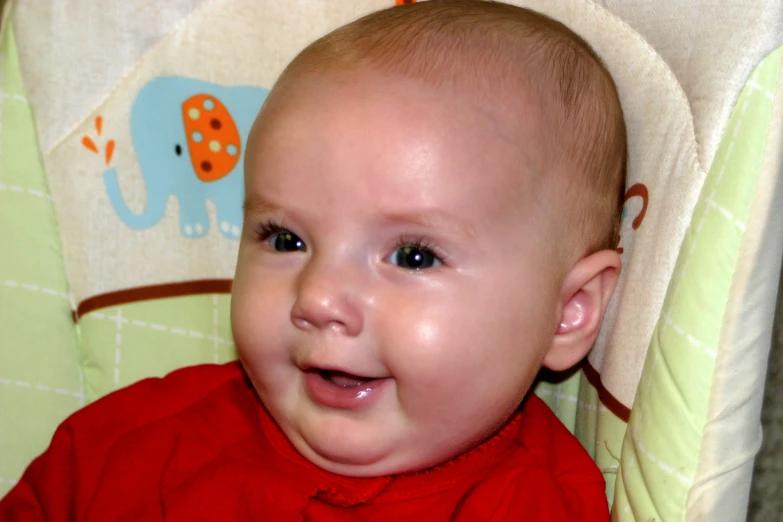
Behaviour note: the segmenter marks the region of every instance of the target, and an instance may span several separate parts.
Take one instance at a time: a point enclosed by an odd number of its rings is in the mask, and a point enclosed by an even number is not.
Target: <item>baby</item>
[[[75,414],[60,427],[49,450],[36,460],[0,507],[0,514],[19,520],[147,520],[452,520],[608,520],[603,478],[587,454],[539,399],[528,392],[541,366],[562,371],[580,362],[592,346],[621,268],[615,246],[626,159],[625,128],[615,85],[591,47],[560,23],[522,8],[475,0],[434,0],[375,13],[337,30],[307,47],[285,70],[269,96],[250,134],[245,161],[245,220],[232,299],[232,326],[241,364],[189,368],[121,390]]]

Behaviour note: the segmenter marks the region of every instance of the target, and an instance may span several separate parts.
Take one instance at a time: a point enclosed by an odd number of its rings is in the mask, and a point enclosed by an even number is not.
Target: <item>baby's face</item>
[[[537,167],[535,151],[515,144],[534,143],[535,125],[524,122],[512,129],[498,113],[472,106],[469,97],[437,90],[409,80],[358,73],[332,80],[299,79],[268,106],[250,137],[246,168],[247,204],[232,303],[233,332],[243,363],[262,400],[293,445],[307,458],[328,471],[355,476],[385,475],[430,467],[464,452],[491,435],[509,418],[527,391],[552,340],[559,318],[552,263],[552,229],[537,216],[534,192],[526,181]],[[517,132],[513,143],[507,133]]]

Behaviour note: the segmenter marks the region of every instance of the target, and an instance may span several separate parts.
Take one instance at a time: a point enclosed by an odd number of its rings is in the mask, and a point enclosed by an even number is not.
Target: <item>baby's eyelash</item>
[[[408,247],[412,247],[418,249],[427,251],[434,254],[425,239],[421,237],[415,238],[402,237],[397,240],[395,246],[395,250],[401,248]]]
[[[273,235],[285,232],[289,232],[290,231],[280,224],[271,220],[267,220],[258,224],[254,230],[254,235],[257,241],[261,242],[265,242]]]
[[[395,251],[401,248],[414,248],[428,253],[443,262],[449,258],[442,251],[430,243],[423,237],[407,237],[403,236],[398,239],[394,247]]]

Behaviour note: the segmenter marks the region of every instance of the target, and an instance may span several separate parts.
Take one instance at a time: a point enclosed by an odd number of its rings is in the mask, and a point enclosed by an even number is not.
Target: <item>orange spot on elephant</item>
[[[228,175],[236,165],[239,160],[241,149],[240,134],[237,126],[228,110],[217,98],[206,94],[197,94],[187,99],[182,105],[182,117],[192,166],[198,178],[205,182],[215,181]]]

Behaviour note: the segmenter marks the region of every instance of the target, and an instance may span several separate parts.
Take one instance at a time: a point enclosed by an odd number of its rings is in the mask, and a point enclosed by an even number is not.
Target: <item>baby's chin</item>
[[[339,439],[321,436],[311,440],[299,434],[290,434],[289,439],[294,446],[304,457],[317,466],[327,471],[340,475],[358,477],[369,477],[382,476],[402,473],[412,468],[412,463],[407,462],[400,452],[371,441],[357,441],[353,438],[344,436]]]
[[[287,434],[290,441],[302,456],[317,466],[332,473],[353,477],[372,477],[396,475],[418,471],[434,466],[449,458],[408,449],[403,445],[398,445],[388,440],[378,443],[380,437],[365,436],[361,438],[340,436],[332,437],[325,437],[323,431],[318,437],[311,439],[300,433]]]

